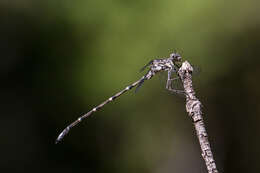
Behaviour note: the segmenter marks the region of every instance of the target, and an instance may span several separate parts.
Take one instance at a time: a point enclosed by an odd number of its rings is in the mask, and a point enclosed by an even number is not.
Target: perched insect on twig
[[[142,78],[128,86],[124,89],[117,93],[113,96],[108,99],[85,114],[81,116],[75,121],[66,127],[60,134],[56,140],[56,143],[60,142],[64,137],[70,130],[73,127],[89,116],[94,112],[101,108],[108,103],[114,100],[127,91],[132,89],[133,87],[137,86],[135,92],[137,92],[145,80],[149,80],[150,79],[157,73],[162,71],[166,71],[168,72],[168,76],[166,85],[166,89],[170,90],[170,91],[179,93],[184,91],[177,90],[172,88],[172,81],[176,79],[176,78],[171,79],[171,77],[172,73],[176,73],[179,68],[178,62],[182,61],[181,60],[181,56],[177,53],[172,53],[168,58],[156,59],[152,60],[141,69],[141,71],[142,71],[148,67],[150,67],[148,71]]]

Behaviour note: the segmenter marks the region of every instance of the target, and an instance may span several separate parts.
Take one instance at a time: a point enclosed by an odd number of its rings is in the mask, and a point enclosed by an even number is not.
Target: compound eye
[[[179,54],[177,57],[176,55],[176,60],[180,61],[181,60],[181,56]]]
[[[176,54],[175,53],[171,53],[173,54],[170,54],[170,58],[175,59],[176,58]]]
[[[173,53],[169,56],[173,59],[179,61],[181,60],[181,58],[180,54],[176,53]]]
[[[181,61],[182,57],[181,58],[180,54],[176,53],[172,53],[171,55],[170,53],[170,58],[173,60],[177,61]]]

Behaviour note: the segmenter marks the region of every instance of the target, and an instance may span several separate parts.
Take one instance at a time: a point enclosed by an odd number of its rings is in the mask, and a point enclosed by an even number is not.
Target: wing
[[[138,84],[135,90],[135,93],[137,93],[140,88],[146,79],[147,78],[143,78]]]
[[[148,65],[147,63],[144,67],[143,66],[140,70],[141,73],[144,69],[145,71],[145,67],[146,68],[152,64],[154,60],[152,60],[148,62]]]

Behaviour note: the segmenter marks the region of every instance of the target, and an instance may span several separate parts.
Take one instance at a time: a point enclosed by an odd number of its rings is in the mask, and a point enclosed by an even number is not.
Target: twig
[[[208,136],[205,127],[203,120],[201,106],[202,108],[202,105],[200,101],[196,98],[194,88],[193,90],[192,81],[192,73],[193,69],[191,65],[186,61],[182,63],[182,65],[178,72],[177,72],[181,79],[183,84],[185,95],[186,93],[186,110],[188,114],[192,119],[200,145],[202,152],[202,156],[204,159],[208,172],[209,173],[218,173],[216,166],[210,146],[210,144],[208,140]]]

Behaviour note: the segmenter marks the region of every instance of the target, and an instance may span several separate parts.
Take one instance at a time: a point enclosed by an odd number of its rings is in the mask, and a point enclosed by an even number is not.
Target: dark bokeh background
[[[260,117],[259,64],[260,27],[259,2],[254,0],[223,1],[183,0],[174,1],[168,0],[154,1],[156,0],[107,1],[103,0],[73,1],[1,0],[0,5],[0,95],[1,99],[0,104],[0,146],[0,172],[107,172],[117,173],[121,172],[160,173],[180,172],[207,173],[202,159],[198,142],[192,124],[185,111],[184,99],[166,91],[158,76],[147,82],[136,95],[133,91],[126,94],[74,128],[59,146],[53,143],[63,128],[78,117],[143,75],[137,71],[151,59],[168,56],[171,50],[177,48],[184,58],[201,68],[201,72],[195,81],[196,91],[204,106],[204,117],[216,162],[220,172],[259,172],[260,168],[260,141],[259,128]]]

